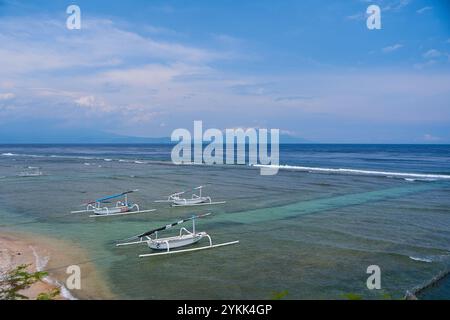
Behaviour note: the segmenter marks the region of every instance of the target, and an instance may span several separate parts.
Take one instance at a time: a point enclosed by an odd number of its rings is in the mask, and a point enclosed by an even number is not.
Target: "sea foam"
[[[57,286],[60,290],[60,292],[61,296],[68,300],[78,300],[71,293],[63,284],[56,280],[48,276],[43,279],[43,280],[49,284],[52,285]],[[48,256],[40,257],[33,246],[29,246],[32,251],[35,258],[36,270],[40,272],[44,270],[48,263],[50,259]]]
[[[433,259],[430,258],[420,257],[409,256],[409,258],[415,261],[417,261],[429,263],[433,262]]]
[[[302,166],[282,165],[261,165],[257,164],[253,167],[260,167],[277,169],[286,170],[290,170],[305,171],[313,173],[330,173],[341,174],[364,175],[369,175],[389,177],[396,178],[404,178],[411,179],[407,181],[417,180],[432,181],[439,179],[450,179],[450,175],[434,174],[416,173],[394,172],[385,171],[365,170],[356,169],[338,168],[331,168],[309,167]]]

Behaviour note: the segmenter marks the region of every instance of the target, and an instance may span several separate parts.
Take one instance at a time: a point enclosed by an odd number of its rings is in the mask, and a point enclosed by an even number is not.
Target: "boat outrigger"
[[[133,204],[128,201],[128,194],[139,191],[140,190],[131,190],[118,194],[104,197],[84,204],[87,208],[85,210],[75,211],[70,212],[73,213],[88,213],[92,212],[94,214],[88,217],[98,217],[117,216],[135,214],[151,212],[155,211],[157,209],[141,210],[138,204]],[[116,199],[123,198],[122,200],[117,200],[115,207],[109,207],[104,204],[110,203],[110,200]]]
[[[127,239],[127,241],[135,239],[137,241],[117,243],[116,247],[140,244],[147,244],[150,249],[161,252],[139,255],[140,258],[154,256],[196,251],[231,245],[239,243],[239,241],[234,241],[217,244],[213,244],[211,236],[205,232],[197,232],[195,226],[195,219],[204,217],[210,215],[211,213],[196,215],[159,228],[154,229]],[[183,227],[179,230],[179,235],[170,237],[158,238],[158,232],[167,230],[173,227],[188,221],[192,221],[192,232]],[[204,238],[208,238],[210,244],[200,247],[187,249],[173,250],[174,249],[191,245],[197,243]]]
[[[199,193],[197,194],[193,191],[191,198],[183,198],[182,195],[188,191],[177,192],[168,196],[167,200],[158,200],[154,202],[166,202],[171,203],[172,208],[173,207],[199,206],[204,205],[214,205],[223,204],[227,201],[213,202],[211,197],[202,196],[202,190],[205,186],[200,186],[193,189],[193,190],[199,190]]]

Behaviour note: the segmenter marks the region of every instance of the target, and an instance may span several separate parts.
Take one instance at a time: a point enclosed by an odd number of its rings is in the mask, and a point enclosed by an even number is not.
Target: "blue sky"
[[[217,128],[252,127],[279,128],[282,133],[303,138],[313,142],[374,143],[450,143],[450,6],[447,1],[397,0],[298,1],[232,0],[154,1],[32,1],[0,0],[0,136],[11,138],[22,137],[36,138],[41,134],[72,137],[77,132],[94,136],[105,133],[144,137],[169,136],[175,128],[192,128],[193,120],[204,120],[204,126]],[[82,17],[82,30],[66,29],[66,7],[71,4],[80,5]],[[368,30],[366,26],[366,9],[372,3],[381,7],[382,30]]]

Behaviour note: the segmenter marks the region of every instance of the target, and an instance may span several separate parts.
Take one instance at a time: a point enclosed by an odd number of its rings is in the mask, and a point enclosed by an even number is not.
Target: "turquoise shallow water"
[[[124,154],[117,150],[89,152],[90,147],[67,156],[70,147],[39,150],[20,150],[3,147],[0,160],[0,230],[32,232],[72,242],[87,250],[89,258],[103,275],[117,298],[156,299],[212,299],[270,299],[275,292],[287,291],[289,299],[338,299],[349,293],[355,293],[367,298],[379,298],[386,294],[398,299],[408,290],[417,286],[450,267],[450,180],[414,181],[383,176],[337,174],[282,170],[276,176],[262,177],[257,169],[244,166],[176,166],[164,161],[165,149],[133,158],[134,153]],[[196,213],[213,212],[211,216],[198,221],[198,228],[207,231],[216,243],[240,239],[240,245],[174,256],[139,259],[138,254],[149,252],[147,247],[115,248],[115,241]],[[129,189],[140,189],[131,199],[145,208],[158,208],[155,213],[120,218],[90,219],[83,215],[69,215],[84,201]],[[170,209],[164,204],[152,203],[170,193],[198,185],[206,185],[205,191],[216,200],[227,200],[225,205],[193,209],[179,208]],[[369,291],[366,286],[366,268],[374,263],[382,269],[382,291]],[[14,175],[22,166],[41,166],[46,176],[32,178],[21,178]],[[431,298],[449,298],[445,286],[429,294]],[[427,162],[428,170],[410,172],[446,173],[447,168],[429,171],[439,166]],[[82,266],[85,261],[73,261]]]

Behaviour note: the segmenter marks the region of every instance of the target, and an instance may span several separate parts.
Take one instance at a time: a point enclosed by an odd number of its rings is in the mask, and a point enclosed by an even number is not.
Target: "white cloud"
[[[437,58],[442,56],[442,53],[439,51],[435,49],[431,49],[429,50],[423,54],[423,57],[427,59],[432,59]]]
[[[165,84],[174,81],[179,77],[186,77],[206,74],[213,70],[205,66],[198,66],[179,63],[169,65],[157,64],[150,64],[134,68],[123,68],[113,69],[105,72],[99,73],[95,80],[97,83],[106,83],[124,86],[144,87],[156,89],[158,85]]]
[[[290,130],[281,129],[280,132],[280,134],[291,136],[296,137],[294,136],[299,136],[298,132]]]
[[[14,98],[15,98],[15,94],[11,93],[0,93],[0,101],[10,100]]]
[[[381,8],[381,13],[386,12],[392,11],[397,12],[407,6],[411,3],[411,0],[396,0],[387,2],[382,0],[375,4],[379,5]],[[346,16],[346,19],[350,20],[359,21],[365,20],[368,16],[366,12],[365,11],[361,11],[354,14]],[[368,5],[373,4],[374,0],[359,0],[362,2]]]
[[[439,64],[444,64],[450,62],[450,55],[449,53],[440,51],[436,49],[431,49],[422,54],[422,58],[423,57],[425,61],[420,63],[417,63],[413,66],[417,69],[422,69]]]
[[[198,103],[201,108],[206,108],[206,102],[215,85],[203,78],[213,76],[214,70],[207,65],[215,60],[230,59],[233,55],[225,50],[217,51],[184,44],[177,41],[159,40],[120,28],[110,20],[83,20],[83,30],[77,33],[71,33],[60,24],[54,21],[37,17],[28,18],[7,18],[0,21],[0,69],[2,73],[0,87],[7,90],[21,88],[21,99],[14,99],[15,111],[7,115],[19,118],[41,117],[56,118],[69,122],[90,122],[93,114],[108,113],[108,117],[104,117],[100,126],[107,125],[109,121],[116,121],[118,129],[140,123],[151,121],[163,114],[159,111],[166,108],[185,108],[183,97],[199,97],[193,99],[192,103]],[[169,30],[148,27],[144,31],[151,33],[168,34]],[[12,95],[2,94],[0,100],[10,99]],[[3,107],[1,120],[7,110]],[[203,95],[196,95],[195,91],[200,91]]]
[[[351,20],[357,21],[361,21],[366,19],[366,13],[364,12],[358,12],[360,13],[356,13],[351,15],[346,16],[346,19]]]
[[[433,7],[429,6],[425,6],[427,7],[424,7],[416,11],[418,14],[421,14],[425,12],[433,9]]]
[[[390,53],[395,51],[403,47],[403,45],[401,44],[394,44],[394,45],[383,48],[382,51],[384,53]]]
[[[35,118],[54,119],[62,125],[70,124],[75,127],[81,123],[102,130],[114,130],[123,134],[146,136],[162,136],[174,128],[184,126],[192,120],[201,119],[215,127],[232,127],[239,123],[252,127],[256,114],[259,119],[268,119],[262,127],[271,127],[275,120],[287,130],[298,130],[299,122],[312,116],[329,117],[337,121],[349,119],[404,123],[439,120],[450,117],[447,105],[450,97],[449,75],[433,75],[401,74],[388,71],[377,73],[357,70],[351,74],[328,74],[317,72],[312,74],[278,75],[259,73],[253,76],[241,71],[222,71],[214,66],[215,61],[231,58],[229,53],[187,45],[176,41],[161,41],[121,29],[111,22],[102,21],[94,25],[88,23],[81,34],[70,33],[52,24],[21,29],[10,22],[0,21],[0,40],[3,44],[0,50],[0,68],[3,82],[7,81],[10,88],[2,87],[3,92],[21,92],[8,104],[16,108],[1,109],[0,123],[11,117],[20,119]],[[398,50],[402,45],[394,44],[388,52]]]
[[[145,31],[149,33],[159,35],[178,36],[183,36],[183,34],[174,30],[167,28],[155,26],[147,25],[143,27],[143,31]]]
[[[44,70],[54,70],[81,67],[89,68],[115,66],[122,65],[124,61],[136,58],[144,59],[148,61],[158,59],[165,61],[172,61],[190,63],[206,63],[216,60],[229,58],[229,53],[223,51],[219,52],[183,44],[179,42],[158,40],[129,31],[118,28],[111,20],[83,20],[83,28],[79,34],[69,34],[66,29],[55,21],[37,18],[33,19],[17,18],[11,19],[0,20],[0,41],[3,45],[0,49],[0,68],[5,72],[23,73]]]
[[[442,138],[435,136],[431,134],[424,134],[421,140],[422,140],[426,142],[438,142],[442,140]]]
[[[314,98],[310,96],[306,96],[299,95],[295,96],[283,96],[275,98],[275,101],[297,101],[310,100]]]
[[[80,97],[74,101],[77,105],[82,107],[91,108],[103,111],[111,111],[111,109],[108,105],[104,100],[91,95],[87,96],[84,96]]]
[[[226,34],[214,34],[212,35],[215,40],[221,43],[226,45],[230,45],[235,46],[240,44],[244,41],[243,40],[236,37],[231,36]]]
[[[437,61],[432,59],[422,63],[417,63],[412,66],[416,69],[424,69],[428,67],[430,67],[436,65]]]
[[[382,11],[398,11],[409,5],[411,2],[411,0],[398,0],[388,3],[384,8],[383,6]]]

